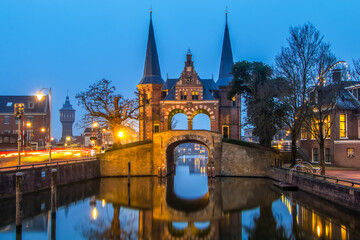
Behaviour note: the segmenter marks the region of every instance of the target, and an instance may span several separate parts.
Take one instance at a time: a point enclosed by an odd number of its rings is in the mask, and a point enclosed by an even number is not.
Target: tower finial
[[[150,19],[152,19],[152,4],[150,4]]]
[[[226,22],[227,22],[228,8],[228,6],[226,6],[226,11],[225,12],[226,18]]]

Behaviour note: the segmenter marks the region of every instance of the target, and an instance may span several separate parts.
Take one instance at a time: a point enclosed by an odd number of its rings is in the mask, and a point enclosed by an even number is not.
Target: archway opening
[[[206,130],[210,131],[211,129],[211,125],[210,118],[207,114],[203,113],[198,113],[193,117],[192,124],[192,129],[195,130]]]
[[[188,142],[178,145],[173,151],[173,160],[175,164],[174,187],[173,189],[176,196],[182,199],[191,200],[198,199],[204,197],[208,192],[207,170],[208,156],[208,150],[206,146],[200,143],[196,142]]]
[[[172,111],[171,111],[168,116],[168,129],[171,130],[188,130],[188,118],[184,110],[180,109],[176,109]]]

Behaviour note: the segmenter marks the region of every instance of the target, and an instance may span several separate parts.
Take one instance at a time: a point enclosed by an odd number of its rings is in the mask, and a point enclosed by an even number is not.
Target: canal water
[[[273,180],[264,178],[235,178],[231,177],[210,179],[206,176],[207,154],[196,154],[182,150],[175,153],[176,165],[176,172],[167,178],[141,177],[131,178],[129,186],[127,178],[102,178],[60,187],[57,190],[57,209],[55,217],[51,217],[51,209],[50,190],[24,195],[23,200],[23,214],[22,239],[58,239],[74,240],[79,239],[259,239],[341,239],[345,240],[360,239],[360,214],[352,211],[300,191],[292,192],[283,192],[273,186]],[[0,239],[16,239],[15,212],[15,198],[0,200]]]

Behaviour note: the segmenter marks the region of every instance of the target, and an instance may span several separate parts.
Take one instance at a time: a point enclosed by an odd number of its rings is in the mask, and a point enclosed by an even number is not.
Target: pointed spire
[[[148,37],[146,53],[145,61],[143,78],[139,84],[163,84],[164,82],[161,76],[160,68],[157,51],[154,33],[152,21],[152,11],[150,8],[150,21]]]
[[[223,43],[221,59],[219,75],[219,78],[216,85],[221,86],[228,85],[233,78],[232,74],[231,73],[232,65],[234,64],[231,45],[228,27],[227,21],[227,17],[228,13],[226,8],[226,19],[224,36]]]

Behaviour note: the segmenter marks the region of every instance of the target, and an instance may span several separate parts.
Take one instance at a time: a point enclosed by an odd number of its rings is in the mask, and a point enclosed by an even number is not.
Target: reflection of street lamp
[[[38,100],[41,101],[44,96],[42,93],[42,91],[47,90],[49,94],[49,130],[48,134],[49,148],[49,163],[51,163],[51,88],[43,88],[38,92],[37,96],[36,94]]]

